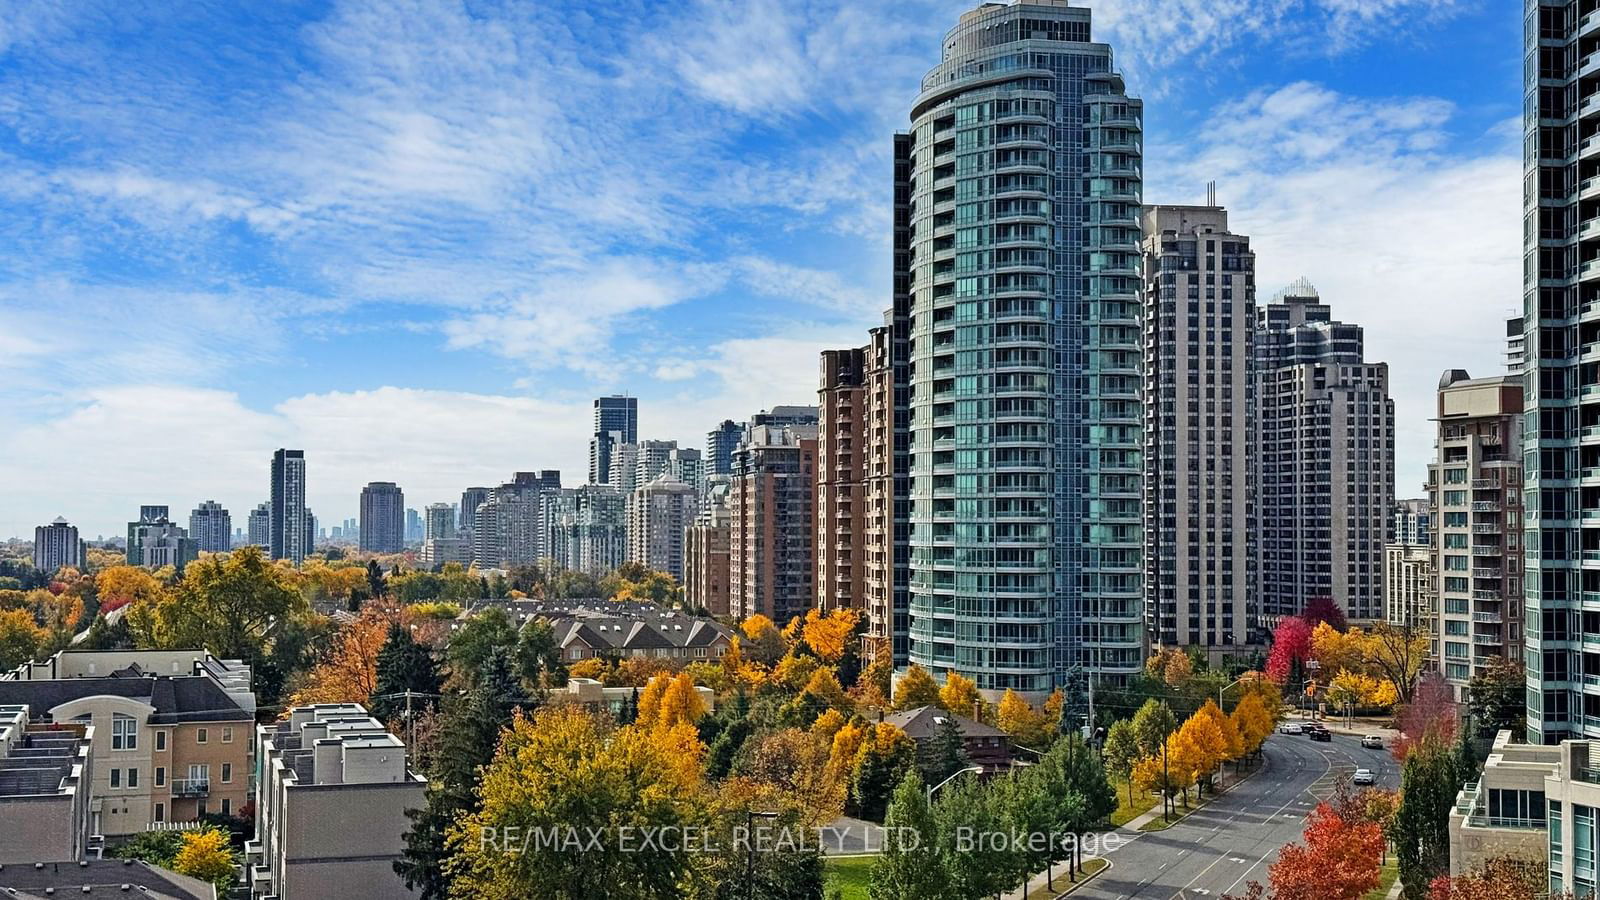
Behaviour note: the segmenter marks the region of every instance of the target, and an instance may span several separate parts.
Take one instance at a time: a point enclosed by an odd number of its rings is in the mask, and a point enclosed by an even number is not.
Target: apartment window
[[[232,726],[223,726],[221,730],[221,741],[224,743],[232,743],[234,735]]]
[[[121,769],[117,768],[110,768],[110,787],[116,789],[121,787]]]
[[[221,801],[221,811],[222,815],[227,816],[231,815],[231,798],[223,798]]]
[[[155,751],[165,751],[167,742],[167,733],[163,730],[159,730],[155,732]]]
[[[162,822],[166,821],[165,814],[165,804],[162,802],[156,802],[154,805],[154,821],[158,822]]]
[[[227,762],[221,764],[221,783],[231,783],[231,763],[225,763]]]
[[[165,767],[155,767],[154,772],[154,785],[158,788],[166,785],[166,771]]]
[[[208,729],[203,727],[196,730],[196,744],[204,744],[208,742]]]
[[[132,750],[137,749],[138,723],[134,717],[119,714],[114,714],[112,718],[112,750]]]
[[[202,817],[208,814],[208,803],[206,799],[202,798],[197,801],[197,816]]]
[[[138,787],[139,771],[137,767],[132,767],[127,770],[127,787],[131,789]]]

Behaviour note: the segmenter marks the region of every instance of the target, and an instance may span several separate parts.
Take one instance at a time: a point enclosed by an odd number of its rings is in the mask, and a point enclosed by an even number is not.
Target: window
[[[160,751],[166,751],[167,735],[164,730],[159,730],[155,732],[155,750]]]
[[[154,783],[156,787],[161,787],[166,785],[166,771],[165,767],[156,767],[154,770]]]
[[[202,798],[197,801],[197,816],[202,817],[208,814],[208,803],[206,799]]]
[[[221,730],[221,741],[224,743],[232,743],[234,736],[232,726],[223,726]]]
[[[221,802],[221,812],[223,816],[227,816],[231,815],[231,799],[227,798],[223,798]]]
[[[162,802],[158,802],[154,804],[154,821],[159,822],[165,822],[165,804]]]
[[[112,718],[112,750],[132,750],[137,749],[138,723],[134,717],[118,714],[114,714]]]
[[[204,744],[208,742],[208,729],[203,727],[196,730],[196,743],[200,744]]]
[[[138,787],[139,775],[139,771],[137,767],[132,767],[127,770],[127,787],[131,789]]]
[[[231,783],[231,763],[225,763],[227,762],[221,764],[221,783]]]
[[[115,768],[110,768],[110,787],[114,789],[121,787],[121,769]]]

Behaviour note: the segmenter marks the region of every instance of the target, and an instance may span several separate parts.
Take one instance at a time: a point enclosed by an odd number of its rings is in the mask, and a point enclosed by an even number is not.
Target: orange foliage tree
[[[377,665],[379,652],[385,643],[391,623],[397,620],[397,612],[374,604],[366,607],[358,618],[343,626],[321,658],[306,675],[302,684],[291,694],[290,706],[323,703],[354,702],[367,704],[377,687]]]
[[[1348,822],[1340,818],[1328,804],[1319,804],[1310,817],[1304,836],[1304,844],[1291,843],[1281,850],[1279,858],[1269,869],[1270,882],[1276,900],[1355,900],[1378,886],[1384,841],[1381,825],[1369,822]]]

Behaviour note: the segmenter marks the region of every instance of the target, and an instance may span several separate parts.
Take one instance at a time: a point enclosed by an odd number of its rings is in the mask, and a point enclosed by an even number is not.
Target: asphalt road
[[[1129,841],[1108,855],[1113,867],[1073,894],[1074,900],[1106,900],[1137,897],[1158,900],[1194,900],[1244,891],[1249,880],[1267,881],[1267,869],[1282,846],[1301,837],[1305,818],[1319,801],[1332,795],[1339,781],[1348,782],[1357,767],[1373,769],[1378,775],[1378,787],[1398,788],[1399,770],[1388,751],[1362,748],[1358,736],[1335,734],[1329,743],[1315,742],[1304,736],[1277,734],[1266,741],[1264,763],[1257,773],[1164,831],[1144,833],[1122,831]]]

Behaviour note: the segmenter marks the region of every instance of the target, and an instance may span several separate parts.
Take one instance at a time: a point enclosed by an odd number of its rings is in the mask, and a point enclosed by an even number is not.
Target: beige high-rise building
[[[820,420],[816,464],[816,509],[815,524],[816,606],[824,611],[839,608],[864,609],[866,588],[865,555],[867,536],[865,528],[868,390],[865,379],[865,349],[852,349],[822,351],[819,396]]]
[[[684,578],[685,542],[686,531],[694,519],[697,506],[696,490],[693,486],[669,480],[662,476],[635,489],[629,498],[627,508],[628,561],[637,562],[653,570],[667,572],[680,581]],[[618,458],[614,447],[612,461]]]
[[[731,512],[729,508],[730,490],[729,475],[713,475],[708,478],[705,503],[686,533],[684,587],[686,605],[704,609],[713,615],[727,615],[729,610]]]
[[[1438,660],[1438,599],[1435,561],[1431,545],[1391,543],[1385,546],[1384,591],[1385,617],[1390,624],[1430,636],[1430,660]]]
[[[1226,210],[1220,206],[1148,206],[1143,213],[1145,300],[1143,323],[1145,384],[1144,471],[1145,612],[1153,646],[1202,647],[1209,651],[1241,651],[1252,636],[1258,610],[1256,592],[1252,353],[1255,321],[1255,258],[1247,236],[1230,232]]]
[[[1258,324],[1254,342],[1258,448],[1256,456],[1260,614],[1269,628],[1284,616],[1297,614],[1316,597],[1330,597],[1354,623],[1370,623],[1384,617],[1382,589],[1383,549],[1394,499],[1394,406],[1389,394],[1387,363],[1365,361],[1362,327],[1335,320],[1310,283],[1302,278],[1257,308]]]
[[[1509,375],[1472,380],[1464,370],[1448,370],[1439,380],[1437,457],[1430,469],[1429,488],[1435,513],[1432,538],[1438,564],[1437,581],[1440,606],[1438,639],[1442,672],[1464,700],[1466,684],[1494,658],[1522,656],[1522,431],[1523,393],[1521,376]]]
[[[818,429],[816,425],[752,426],[736,453],[732,484],[730,550],[730,613],[742,619],[760,613],[781,624],[811,608],[814,601],[814,495]]]

